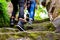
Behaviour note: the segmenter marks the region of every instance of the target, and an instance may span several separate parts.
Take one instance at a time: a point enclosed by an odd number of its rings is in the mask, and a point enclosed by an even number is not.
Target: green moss
[[[7,0],[5,1],[10,2],[12,0]]]
[[[0,40],[5,40],[9,38],[9,35],[6,34],[4,35],[5,34],[1,35],[0,33]]]
[[[34,32],[30,31],[27,31],[31,33],[21,32],[17,33],[19,32],[14,32],[14,34],[0,34],[0,40],[5,40],[9,38],[18,39],[26,37],[27,39],[27,37],[33,40],[37,40],[40,39],[44,40],[48,40],[52,37],[53,39],[54,40],[58,39],[59,40],[60,34],[58,33],[59,34],[49,31],[39,31],[35,32],[34,30]],[[50,35],[51,37],[49,37]]]
[[[60,9],[58,10],[56,11],[58,11],[58,15],[60,15]]]
[[[31,38],[34,40],[37,40],[35,39],[39,36],[39,32],[38,34],[34,33],[30,33],[29,36]]]

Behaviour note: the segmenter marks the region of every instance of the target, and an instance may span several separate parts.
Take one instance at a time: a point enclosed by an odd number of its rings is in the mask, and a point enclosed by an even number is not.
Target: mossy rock
[[[27,24],[25,25],[25,29],[29,30],[40,31],[54,31],[55,29],[55,28],[51,22],[49,21],[44,22],[40,23],[36,22],[38,23],[34,23],[31,25]]]
[[[13,39],[14,40],[20,39],[23,38],[24,40],[27,40],[27,38],[29,38],[29,40],[60,40],[60,33],[56,33],[51,31],[35,31],[33,32],[33,31],[27,31],[27,32],[12,32],[12,33],[9,33],[7,32],[7,33],[0,33],[0,40],[12,39],[11,40]],[[7,34],[8,33],[8,34]]]

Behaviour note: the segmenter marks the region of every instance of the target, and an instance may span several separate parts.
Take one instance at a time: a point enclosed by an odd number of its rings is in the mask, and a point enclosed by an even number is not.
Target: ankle
[[[29,21],[33,21],[33,19],[31,18],[29,18]]]
[[[10,17],[13,19],[15,19],[15,17],[13,16]]]
[[[23,22],[27,22],[25,19],[21,18],[17,19]]]

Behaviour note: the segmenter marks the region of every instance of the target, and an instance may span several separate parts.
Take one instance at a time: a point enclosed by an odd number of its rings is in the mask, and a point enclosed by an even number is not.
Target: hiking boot
[[[19,21],[18,20],[18,24],[15,26],[21,31],[26,31],[24,30],[24,26],[23,22]]]
[[[14,26],[15,20],[16,19],[12,18],[10,20],[10,26]]]

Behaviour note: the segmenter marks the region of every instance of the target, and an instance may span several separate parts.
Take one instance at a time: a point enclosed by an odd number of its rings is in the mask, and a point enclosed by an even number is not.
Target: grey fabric
[[[24,0],[11,0],[11,1],[13,5],[13,9],[12,16],[14,16],[15,17],[18,10],[18,4],[19,6],[19,18],[24,18]]]

